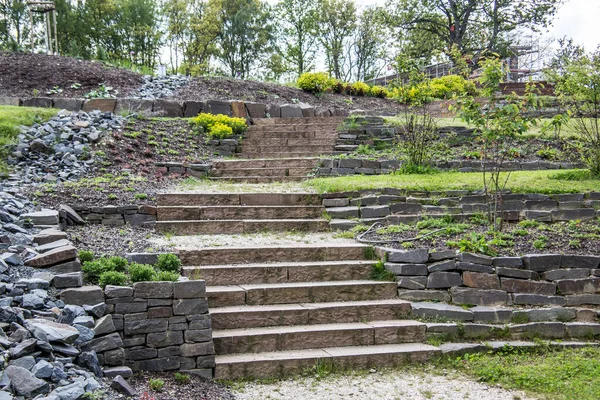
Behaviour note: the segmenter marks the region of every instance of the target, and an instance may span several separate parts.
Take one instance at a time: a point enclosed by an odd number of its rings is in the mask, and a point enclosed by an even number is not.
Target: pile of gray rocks
[[[164,77],[156,76],[144,76],[142,86],[133,94],[133,98],[150,100],[164,98],[172,97],[175,91],[179,88],[187,84],[188,84],[190,78],[184,75],[169,75]]]
[[[112,113],[96,111],[87,113],[82,111],[72,112],[61,110],[55,116],[45,123],[34,125],[30,127],[22,127],[22,132],[18,137],[18,143],[12,147],[7,161],[14,173],[7,182],[14,186],[36,183],[49,183],[76,180],[90,171],[94,162],[90,145],[99,141],[105,132],[120,128],[123,124],[125,119]]]

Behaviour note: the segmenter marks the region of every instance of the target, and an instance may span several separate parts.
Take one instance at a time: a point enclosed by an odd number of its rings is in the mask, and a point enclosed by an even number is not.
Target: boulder
[[[79,331],[75,328],[71,326],[43,319],[33,319],[25,321],[25,326],[33,335],[38,340],[71,344],[75,342],[79,336]]]
[[[64,263],[68,261],[73,260],[77,257],[77,249],[71,245],[61,247],[36,256],[26,261],[25,265],[32,267],[43,268],[50,267],[57,264]]]
[[[48,391],[49,387],[48,383],[35,377],[30,371],[20,367],[9,366],[5,369],[4,374],[8,379],[15,392],[19,395],[24,396],[29,398]]]

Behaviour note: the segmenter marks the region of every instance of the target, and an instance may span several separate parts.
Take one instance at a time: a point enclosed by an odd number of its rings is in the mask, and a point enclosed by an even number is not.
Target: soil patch
[[[69,227],[67,231],[69,239],[78,250],[91,250],[98,256],[106,255],[107,256],[123,256],[127,253],[150,252],[150,253],[172,251],[171,247],[165,245],[157,244],[155,240],[150,240],[155,234],[153,228],[126,225],[121,227],[111,227],[100,225],[89,224],[82,227]]]
[[[111,87],[118,92],[116,97],[125,97],[139,88],[142,83],[141,75],[129,70],[117,68],[98,61],[87,61],[68,57],[12,52],[0,52],[0,97],[32,97],[36,95],[42,97],[57,97],[80,98],[92,90],[97,90],[101,83]],[[78,89],[72,88],[73,84],[79,84]],[[61,91],[53,90],[55,87]]]
[[[205,78],[201,77],[192,79],[188,85],[181,87],[173,97],[188,100],[237,100],[280,105],[301,102],[317,107],[329,108],[334,107],[350,110],[356,110],[375,111],[379,114],[397,115],[403,108],[396,100],[368,97],[358,97],[336,94],[324,94],[316,96],[296,88],[273,83],[234,79],[230,78]]]
[[[476,218],[466,223],[454,223],[448,218],[442,219],[426,219],[414,225],[393,225],[385,227],[376,227],[361,238],[389,247],[401,249],[408,249],[425,247],[438,250],[455,250],[501,256],[521,256],[527,254],[578,254],[587,255],[600,253],[600,226],[597,220],[585,222],[574,221],[566,222],[544,223],[528,220],[517,223],[506,223],[502,232],[492,232],[484,219]],[[406,240],[423,236],[421,240]],[[391,244],[381,242],[393,241]]]

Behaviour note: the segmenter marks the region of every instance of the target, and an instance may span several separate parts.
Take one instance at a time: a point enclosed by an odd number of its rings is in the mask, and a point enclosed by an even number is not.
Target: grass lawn
[[[594,348],[571,349],[556,351],[547,350],[543,346],[532,352],[517,352],[505,351],[494,354],[474,354],[455,359],[447,359],[441,362],[441,367],[452,368],[490,384],[499,384],[507,389],[519,389],[539,395],[543,398],[557,400],[595,400],[600,399],[600,349]]]
[[[426,175],[405,175],[349,176],[312,179],[303,184],[319,193],[326,193],[372,189],[377,189],[389,187],[409,190],[426,191],[467,190],[481,190],[483,186],[481,172],[466,173],[456,172],[442,172]],[[545,170],[543,171],[520,171],[512,172],[507,186],[513,193],[574,193],[596,191],[600,191],[600,178],[583,180],[564,180],[555,178],[566,171]]]

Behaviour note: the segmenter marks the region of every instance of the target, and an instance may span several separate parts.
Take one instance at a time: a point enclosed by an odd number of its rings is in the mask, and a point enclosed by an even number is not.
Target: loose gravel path
[[[305,378],[277,382],[271,384],[249,383],[241,387],[231,389],[237,400],[255,400],[260,399],[283,400],[334,400],[338,399],[377,400],[456,400],[461,399],[484,400],[534,400],[522,391],[511,391],[472,381],[460,376],[450,375],[445,376],[416,372],[408,372],[403,370],[368,373],[364,375],[358,374],[334,375],[323,379]]]

